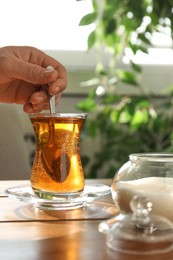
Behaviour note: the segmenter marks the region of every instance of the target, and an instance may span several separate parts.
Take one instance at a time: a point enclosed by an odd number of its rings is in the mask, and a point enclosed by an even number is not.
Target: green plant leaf
[[[132,118],[131,123],[131,127],[134,129],[139,128],[142,124],[146,124],[147,123],[149,119],[149,115],[147,111],[148,110],[136,110]]]
[[[142,51],[144,53],[148,54],[148,52],[147,48],[141,45],[129,43],[129,46],[135,55],[139,50]]]
[[[90,13],[86,15],[83,17],[82,18],[80,21],[79,26],[83,26],[91,24],[96,21],[97,17],[97,14],[95,12],[91,12],[93,13]]]
[[[157,14],[153,12],[149,14],[150,17],[152,21],[152,23],[154,26],[158,25],[159,21],[159,16],[155,15]]]
[[[93,137],[91,138],[95,137],[98,129],[98,125],[96,121],[95,120],[91,120],[88,125],[89,126],[87,126],[90,137]]]
[[[120,111],[116,110],[113,110],[110,115],[110,119],[113,124],[116,124],[118,122],[120,114]]]
[[[105,34],[109,34],[113,33],[116,29],[117,26],[116,21],[116,20],[112,18],[113,19],[108,20],[105,24],[105,27],[104,31],[105,29]]]
[[[141,73],[142,71],[142,70],[141,66],[138,65],[132,61],[130,61],[130,63],[132,67],[136,72]]]
[[[76,108],[83,111],[88,112],[92,112],[96,110],[97,105],[95,101],[89,98],[85,99],[85,100],[78,103],[77,102]]]
[[[96,37],[95,30],[93,31],[89,34],[87,44],[88,42],[88,49],[92,48],[96,40]]]
[[[121,99],[121,97],[117,95],[110,95],[105,97],[104,96],[103,103],[103,104],[108,105],[109,104],[113,104],[120,101]]]
[[[131,122],[130,121],[132,117],[128,110],[124,110],[120,113],[119,122],[119,123],[123,124],[122,123],[124,124],[125,123]]]
[[[122,53],[124,49],[124,45],[122,43],[122,36],[118,35],[117,36],[114,32],[114,34],[108,34],[103,37],[105,44],[107,48],[107,51],[111,53],[113,52],[115,56],[116,56],[120,54],[122,54]]]
[[[99,76],[103,76],[107,75],[107,72],[103,64],[104,63],[98,62],[96,66],[95,71]]]
[[[98,85],[100,81],[98,78],[94,78],[92,79],[91,79],[87,81],[81,82],[80,85],[81,87],[85,87],[98,86]]]
[[[151,44],[150,40],[145,36],[145,33],[141,34],[143,33],[139,34],[138,33],[138,38],[146,44],[150,46]]]
[[[121,81],[127,83],[131,85],[138,86],[139,86],[139,85],[136,78],[135,74],[129,71],[122,70],[118,70],[117,72],[119,77]]]
[[[148,54],[148,49],[146,47],[142,46],[138,46],[138,51],[140,51],[146,54]]]

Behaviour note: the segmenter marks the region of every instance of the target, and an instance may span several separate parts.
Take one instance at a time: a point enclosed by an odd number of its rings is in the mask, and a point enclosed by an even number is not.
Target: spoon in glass
[[[49,84],[45,84],[47,85],[43,85],[42,87],[47,93],[49,97],[49,102],[50,112],[51,114],[56,112],[55,105],[55,95],[51,96],[48,92],[48,90]],[[52,70],[54,69],[51,65],[46,68]]]

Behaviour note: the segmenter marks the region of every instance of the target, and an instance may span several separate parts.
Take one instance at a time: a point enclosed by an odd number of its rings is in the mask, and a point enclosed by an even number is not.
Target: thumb
[[[17,59],[17,61],[12,68],[10,73],[13,78],[20,79],[24,81],[29,82],[33,84],[44,84],[52,82],[56,80],[58,76],[58,72],[52,68],[44,68],[38,65],[27,62]]]

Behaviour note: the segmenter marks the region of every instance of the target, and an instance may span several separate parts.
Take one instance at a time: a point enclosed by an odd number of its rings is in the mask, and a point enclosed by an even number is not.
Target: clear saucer
[[[8,197],[15,198],[21,201],[29,203],[33,205],[38,208],[46,210],[66,210],[79,208],[87,205],[87,204],[99,199],[103,196],[104,196],[110,193],[110,187],[106,185],[100,184],[88,184],[86,183],[84,190],[80,195],[79,197],[73,198],[67,198],[66,200],[58,199],[43,199],[38,197],[34,192],[31,186],[29,185],[23,185],[9,188],[5,190],[5,193]]]

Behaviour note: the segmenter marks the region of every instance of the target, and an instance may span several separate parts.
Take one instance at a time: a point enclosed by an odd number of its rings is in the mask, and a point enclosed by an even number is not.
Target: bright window
[[[0,7],[1,12],[0,17],[0,46],[11,45],[31,45],[41,49],[62,50],[87,50],[87,37],[93,26],[86,26],[82,27],[78,26],[79,22],[83,15],[93,10],[92,9],[92,5],[90,0],[79,1],[73,0],[0,0]]]
[[[89,34],[93,29],[95,25],[83,26],[79,26],[80,19],[86,14],[92,11],[92,5],[91,0],[84,0],[80,1],[72,0],[0,0],[0,46],[13,45],[30,45],[47,51],[62,61],[66,66],[93,67],[95,66],[96,59],[95,54],[86,55],[84,52],[87,48],[87,38]],[[135,57],[135,62],[142,64],[173,64],[173,50],[165,48],[172,44],[169,37],[162,37],[156,35],[154,43],[156,47],[161,47],[161,49],[155,48],[150,50],[149,55],[142,54]],[[107,53],[105,56],[105,62],[107,62]],[[123,62],[128,62],[127,59]]]

